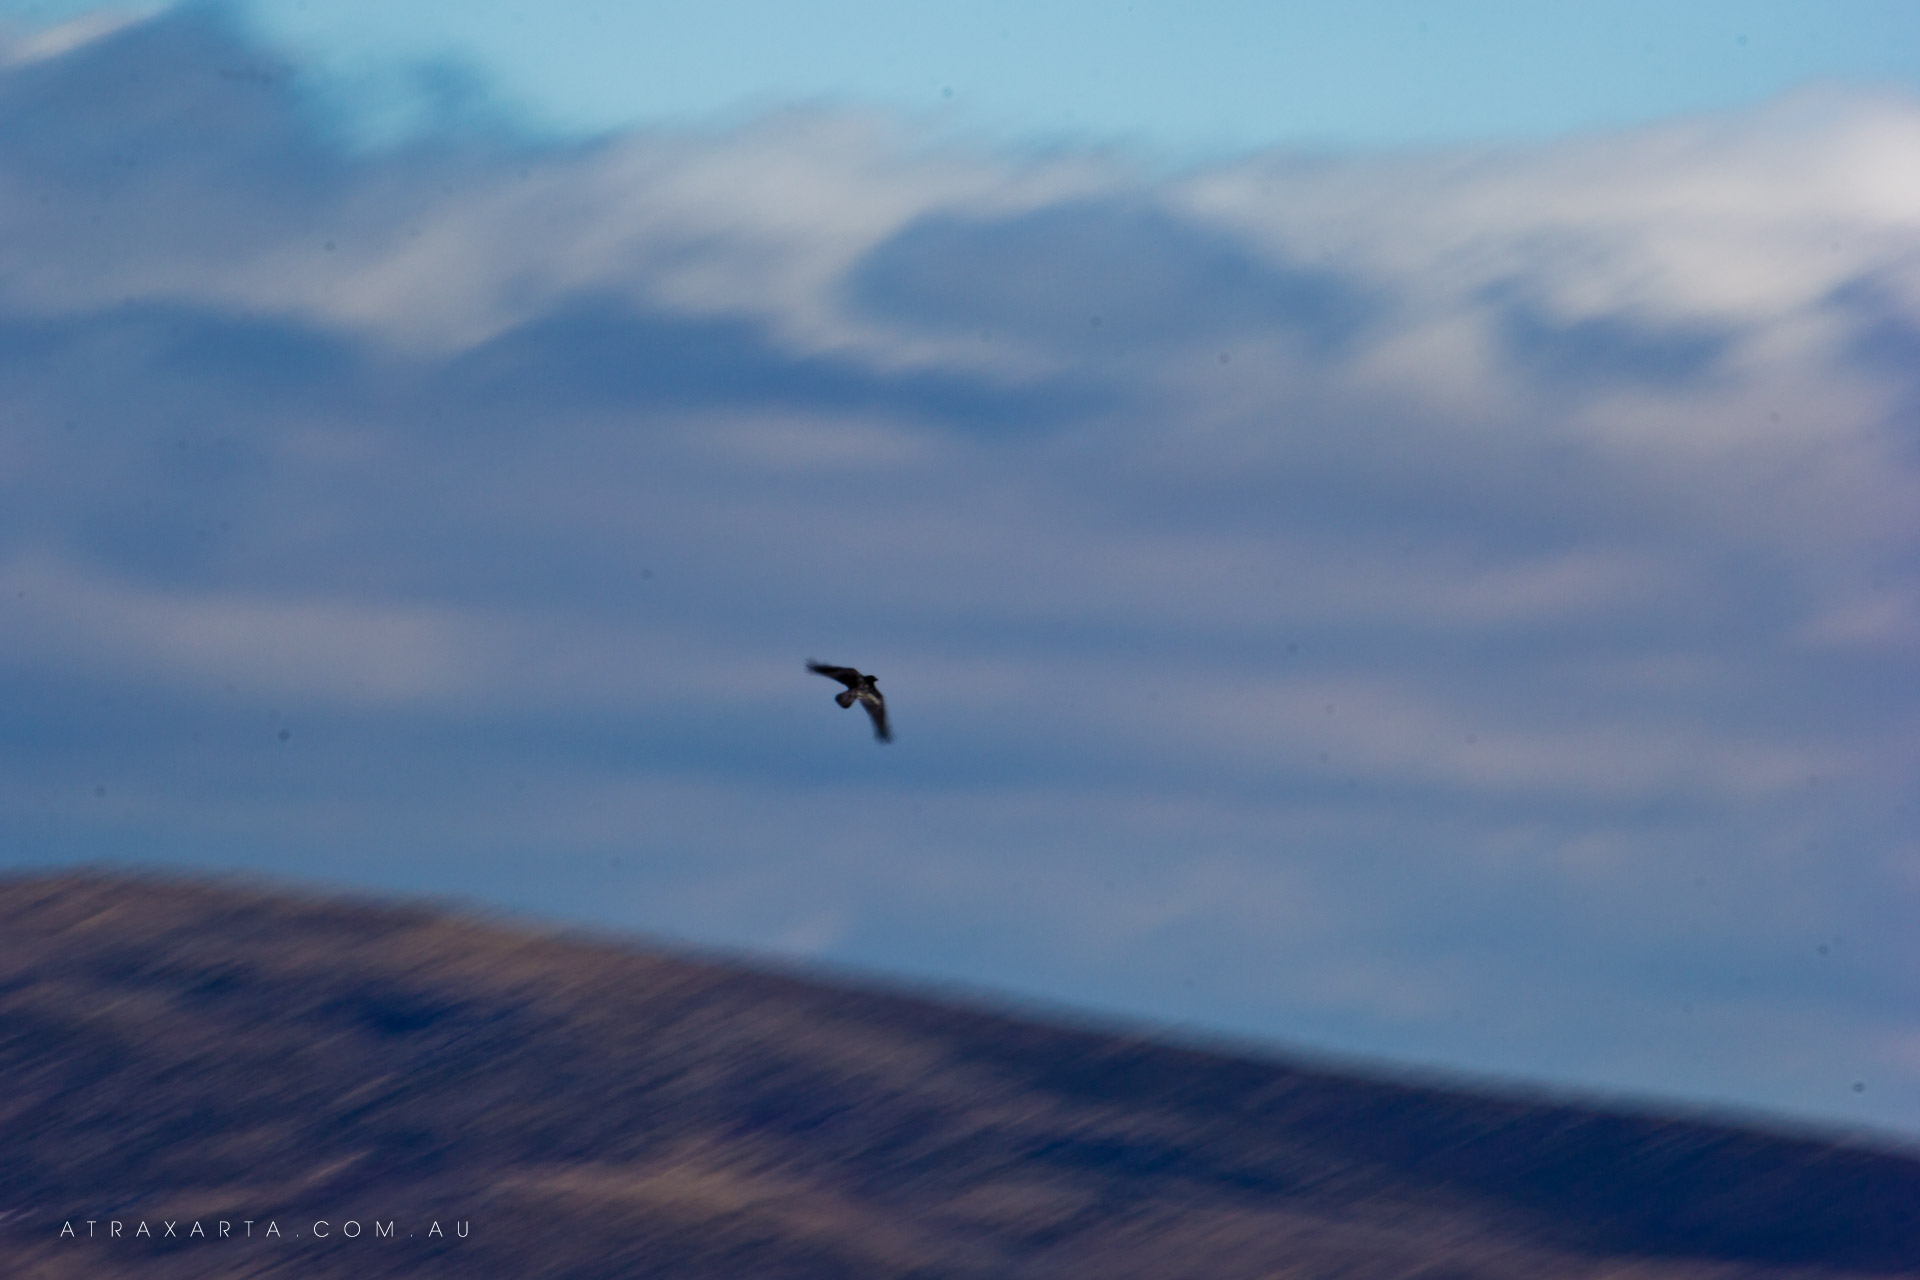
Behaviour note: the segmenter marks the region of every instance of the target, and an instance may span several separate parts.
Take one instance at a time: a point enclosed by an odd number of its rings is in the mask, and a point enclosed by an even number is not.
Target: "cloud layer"
[[[800,112],[727,133],[638,133],[570,147],[447,136],[368,156],[333,146],[284,67],[203,12],[16,43],[0,69],[0,686],[0,824],[19,864],[101,857],[233,866],[427,892],[1001,989],[1334,1050],[1920,1129],[1913,919],[1920,902],[1920,545],[1920,105],[1894,98],[1809,94],[1750,112],[1521,149],[1253,159],[1166,177],[1103,155],[1008,156],[931,146],[874,118]],[[799,664],[810,655],[882,673],[901,742],[878,752]]]

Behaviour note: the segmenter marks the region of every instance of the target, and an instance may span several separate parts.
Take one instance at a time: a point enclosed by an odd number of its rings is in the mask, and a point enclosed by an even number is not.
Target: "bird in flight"
[[[853,668],[832,666],[809,660],[807,668],[817,674],[831,678],[847,686],[846,691],[836,695],[835,700],[842,709],[850,708],[856,700],[863,705],[872,721],[876,738],[882,742],[892,742],[884,696],[877,689],[877,676],[864,674]]]

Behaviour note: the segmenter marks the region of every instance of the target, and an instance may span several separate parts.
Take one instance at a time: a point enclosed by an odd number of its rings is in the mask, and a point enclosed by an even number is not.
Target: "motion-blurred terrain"
[[[591,938],[553,936],[420,908],[190,882],[82,874],[0,881],[0,1247],[9,1277],[381,1276],[972,1277],[1670,1277],[1920,1275],[1920,1161],[1911,1153],[1670,1117],[1402,1082],[1177,1045]],[[113,1221],[176,1231],[176,1239],[103,1238]],[[251,1222],[252,1239],[193,1238],[221,1222]]]

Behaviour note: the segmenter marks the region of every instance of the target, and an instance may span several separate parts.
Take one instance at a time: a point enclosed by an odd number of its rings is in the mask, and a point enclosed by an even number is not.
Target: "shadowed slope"
[[[426,910],[183,882],[76,875],[0,882],[0,1106],[8,1158],[0,1166],[0,1244],[33,1277],[333,1275],[790,1277],[1693,1276],[1920,1274],[1920,1161],[1891,1152],[1692,1121],[1399,1083],[1161,1043],[590,939],[548,936]],[[62,1222],[178,1224],[254,1221],[252,1240],[60,1239]],[[433,1222],[469,1224],[467,1238],[426,1236]],[[397,1223],[394,1239],[372,1239],[374,1221]]]

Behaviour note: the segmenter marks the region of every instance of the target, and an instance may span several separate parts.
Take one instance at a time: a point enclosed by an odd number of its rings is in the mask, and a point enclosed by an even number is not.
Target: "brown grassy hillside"
[[[1118,1035],[600,940],[550,936],[425,909],[173,880],[71,875],[0,881],[0,1271],[42,1280],[197,1277],[941,1277],[1168,1278],[1766,1277],[1920,1273],[1920,1161],[1909,1154],[1664,1117],[1419,1086]]]

